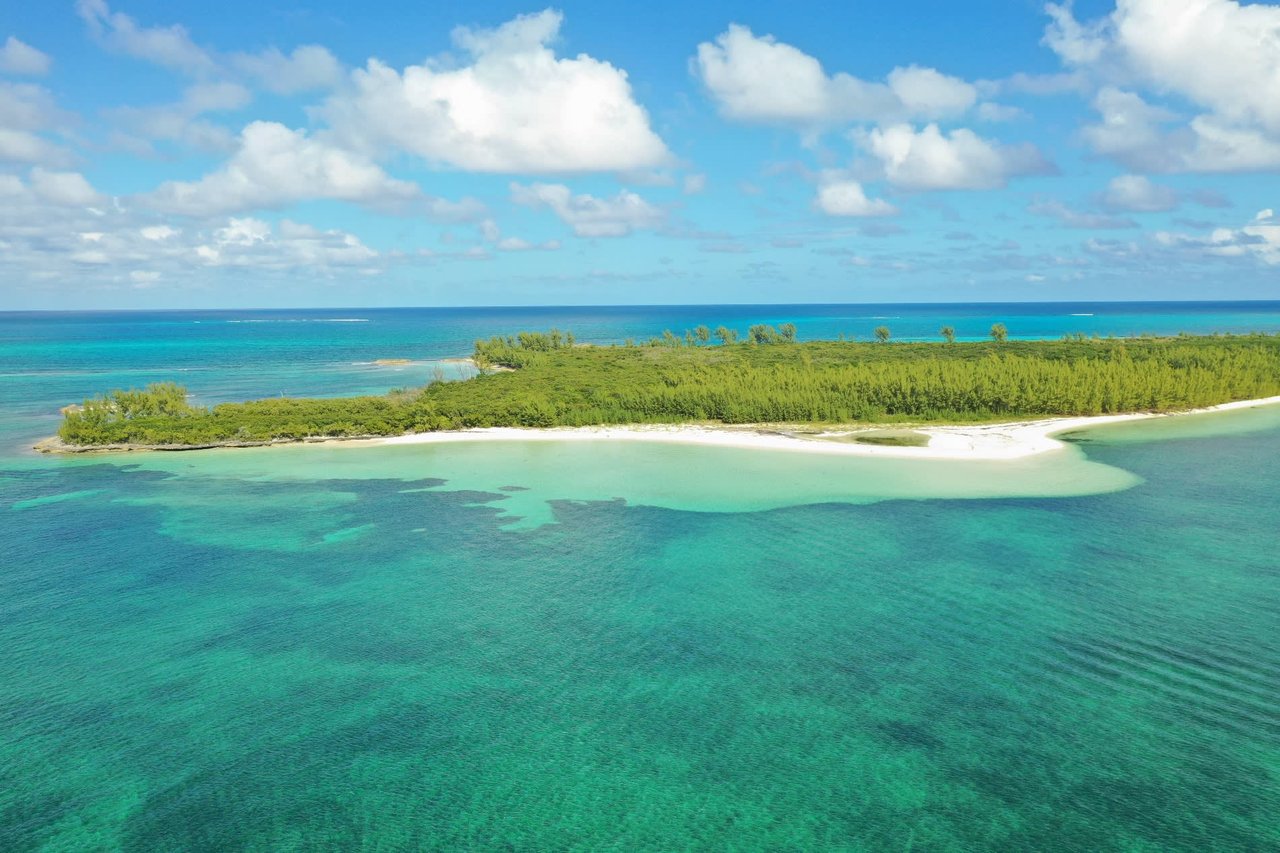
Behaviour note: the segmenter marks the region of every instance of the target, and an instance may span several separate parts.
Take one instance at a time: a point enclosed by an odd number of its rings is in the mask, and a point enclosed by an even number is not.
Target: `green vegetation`
[[[875,327],[874,331],[874,335],[877,341],[881,343],[887,343],[891,337],[891,330],[886,326],[882,326]]]
[[[795,328],[787,323],[779,329],[755,326],[742,344],[723,328],[682,338],[670,333],[643,346],[585,346],[565,332],[529,333],[477,342],[474,360],[487,372],[469,381],[438,383],[382,397],[326,399],[272,399],[202,408],[188,405],[182,388],[166,383],[86,401],[81,411],[68,411],[59,436],[75,445],[140,444],[198,445],[328,436],[390,435],[416,431],[498,426],[546,427],[603,424],[704,422],[749,423],[951,422],[1141,411],[1170,411],[1280,394],[1280,337],[1263,335],[1089,340],[879,344],[835,341],[795,342]],[[712,334],[725,343],[706,346]]]
[[[1006,341],[1008,336],[1008,330],[1004,323],[996,323],[992,325],[989,333],[994,342],[1000,343]]]
[[[955,343],[955,332],[954,327],[948,325],[942,327],[939,331],[940,336],[948,343]]]

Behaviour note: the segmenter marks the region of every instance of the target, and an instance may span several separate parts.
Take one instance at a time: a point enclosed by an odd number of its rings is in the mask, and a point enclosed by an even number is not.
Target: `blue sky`
[[[560,4],[368,2],[53,0],[0,8],[0,308],[586,304],[1280,298],[1280,5],[1216,0],[900,2]]]

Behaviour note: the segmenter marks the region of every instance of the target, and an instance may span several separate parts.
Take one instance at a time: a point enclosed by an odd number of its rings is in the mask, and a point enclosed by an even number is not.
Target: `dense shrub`
[[[167,383],[138,391],[118,391],[86,402],[81,412],[68,412],[59,434],[72,444],[144,443],[186,445],[326,436],[381,435],[471,427],[506,426],[548,427],[615,423],[715,421],[726,423],[985,420],[1020,417],[1179,410],[1280,394],[1280,338],[1264,335],[1090,340],[891,344],[820,341],[773,346],[743,343],[641,347],[575,346],[572,335],[552,331],[476,342],[477,364],[517,368],[458,382],[434,383],[416,393],[336,399],[274,399],[219,405],[210,410],[188,406],[181,387]],[[760,336],[761,342],[793,342],[794,329]]]

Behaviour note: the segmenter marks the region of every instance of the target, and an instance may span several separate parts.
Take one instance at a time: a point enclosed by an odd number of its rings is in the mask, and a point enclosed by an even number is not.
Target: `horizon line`
[[[0,314],[155,313],[207,311],[378,311],[423,310],[458,311],[467,310],[590,309],[721,308],[841,307],[864,306],[944,306],[1037,305],[1195,305],[1199,304],[1280,305],[1280,299],[1127,299],[1123,300],[1056,300],[897,302],[814,302],[672,303],[554,304],[466,305],[332,306],[266,306],[118,308],[0,308]]]

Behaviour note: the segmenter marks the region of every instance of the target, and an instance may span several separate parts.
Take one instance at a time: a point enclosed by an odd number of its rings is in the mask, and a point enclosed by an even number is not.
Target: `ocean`
[[[477,337],[555,326],[601,344],[705,325],[795,322],[801,338],[868,337],[883,324],[900,340],[935,338],[942,324],[971,339],[1002,321],[1015,337],[1280,331],[1280,302],[115,312],[0,315],[0,850],[565,849],[1263,850],[1280,848],[1280,407],[1116,425],[1081,432],[1057,455],[994,463],[851,458],[714,447],[595,442],[302,447],[55,459],[30,453],[31,442],[56,430],[59,407],[105,390],[174,378],[203,403],[263,396],[376,393],[466,371],[455,362]]]

